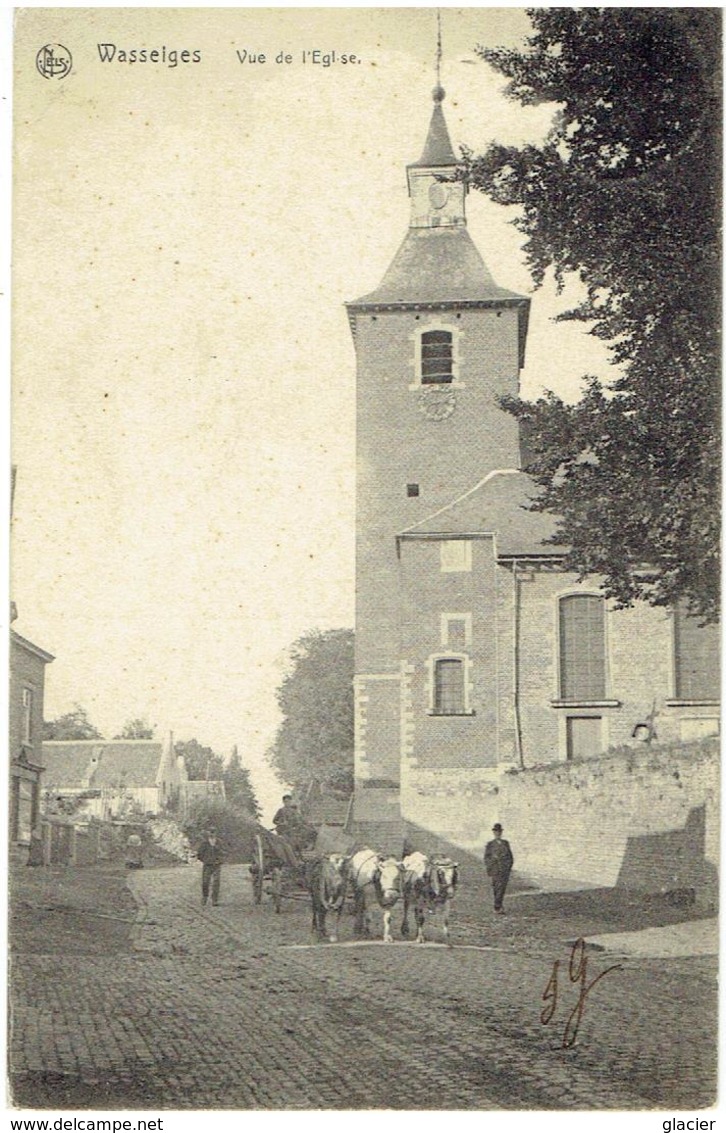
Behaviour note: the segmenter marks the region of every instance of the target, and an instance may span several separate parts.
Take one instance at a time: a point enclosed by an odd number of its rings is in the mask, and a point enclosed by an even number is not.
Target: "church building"
[[[478,853],[490,835],[498,788],[506,771],[581,760],[634,741],[642,723],[663,742],[718,733],[718,633],[682,613],[641,605],[618,611],[602,596],[597,578],[579,579],[562,568],[562,549],[546,542],[556,526],[552,516],[527,510],[535,488],[522,469],[518,421],[499,406],[503,395],[516,396],[525,356],[530,299],[499,287],[468,233],[465,208],[467,189],[443,113],[444,90],[433,90],[433,112],[422,155],[405,169],[412,212],[408,232],[378,288],[347,306],[357,362],[356,727],[354,823],[393,844],[411,826]]]

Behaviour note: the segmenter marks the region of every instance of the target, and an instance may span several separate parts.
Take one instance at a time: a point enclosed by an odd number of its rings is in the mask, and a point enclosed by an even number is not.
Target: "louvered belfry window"
[[[421,380],[423,384],[430,384],[451,383],[453,379],[453,337],[451,332],[440,330],[434,330],[421,333]]]
[[[434,676],[434,712],[441,715],[454,714],[461,714],[465,712],[464,677],[464,665],[463,660],[449,658],[436,661]]]
[[[676,678],[676,698],[687,700],[720,700],[719,626],[715,625],[700,626],[698,617],[689,616],[684,607],[677,607],[674,613]]]
[[[559,605],[560,637],[560,695],[562,699],[573,701],[602,701],[606,695],[605,635],[604,599],[594,595],[576,595],[561,599]]]

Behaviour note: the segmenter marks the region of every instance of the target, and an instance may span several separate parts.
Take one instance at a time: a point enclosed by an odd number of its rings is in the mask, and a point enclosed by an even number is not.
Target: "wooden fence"
[[[35,853],[36,864],[50,865],[55,864],[75,866],[92,865],[102,861],[111,861],[124,855],[129,835],[134,834],[143,834],[143,828],[139,823],[103,822],[80,823],[54,815],[40,820],[40,846],[31,847],[31,857]]]

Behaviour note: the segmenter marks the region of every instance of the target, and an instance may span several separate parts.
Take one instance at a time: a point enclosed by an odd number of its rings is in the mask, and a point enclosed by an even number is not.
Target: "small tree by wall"
[[[251,782],[249,769],[242,765],[237,747],[235,745],[230,759],[223,771],[223,779],[227,801],[246,813],[252,818],[260,818],[261,810],[254,789]]]
[[[121,733],[115,736],[114,739],[121,740],[153,740],[155,728],[144,718],[135,718],[127,721],[124,725]]]
[[[189,839],[194,854],[210,827],[214,827],[226,856],[225,860],[230,864],[252,861],[255,835],[260,829],[257,823],[246,813],[235,806],[223,801],[210,798],[194,804],[182,829]]]
[[[188,777],[192,781],[209,780],[222,780],[224,765],[223,758],[213,751],[211,747],[200,744],[198,739],[194,738],[187,741],[177,741],[174,745],[174,749],[177,756],[183,756]]]

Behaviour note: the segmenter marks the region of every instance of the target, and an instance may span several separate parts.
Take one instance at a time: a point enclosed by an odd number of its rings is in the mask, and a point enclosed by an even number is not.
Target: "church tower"
[[[402,690],[407,660],[402,654],[402,620],[407,617],[401,579],[399,536],[468,492],[490,472],[519,468],[518,423],[497,404],[503,395],[517,395],[524,352],[530,300],[498,287],[468,233],[465,209],[467,188],[461,164],[454,153],[443,111],[445,93],[438,83],[433,92],[433,110],[422,156],[406,168],[411,210],[409,229],[378,289],[347,305],[357,360],[356,718],[355,822],[395,822],[400,819],[399,795],[402,753],[407,742]]]

